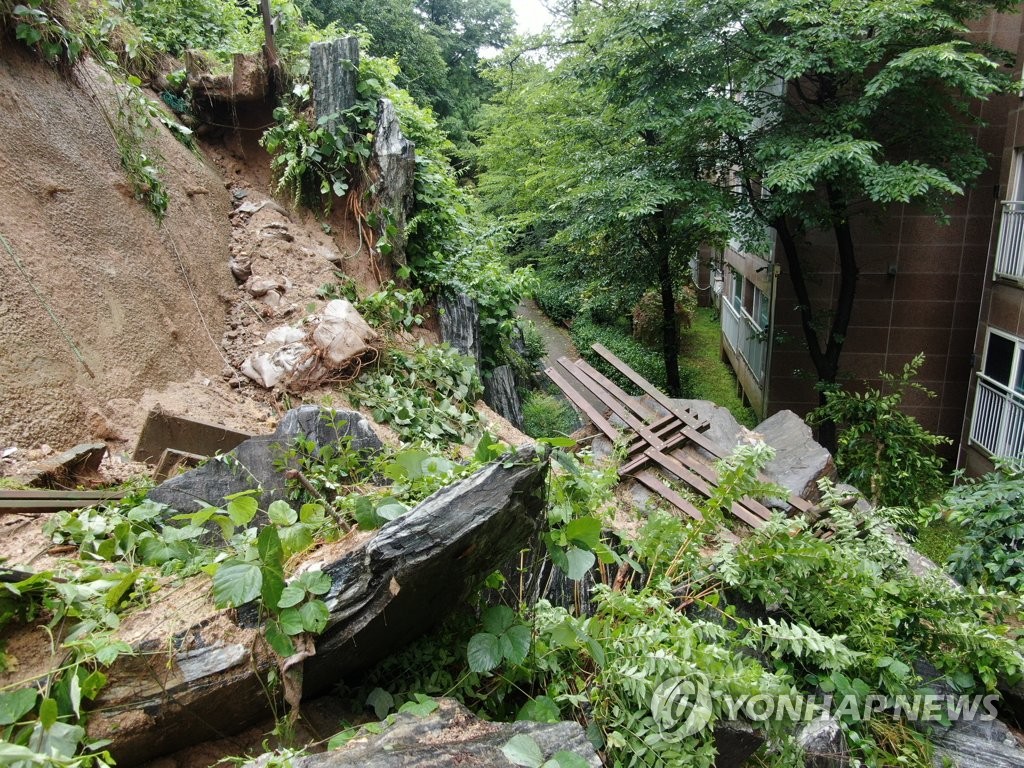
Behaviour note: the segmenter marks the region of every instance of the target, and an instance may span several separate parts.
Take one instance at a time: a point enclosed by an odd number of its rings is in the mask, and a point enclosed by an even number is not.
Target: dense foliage
[[[883,372],[879,374],[884,388],[867,387],[860,393],[833,386],[825,391],[825,403],[807,416],[810,423],[833,422],[840,428],[836,466],[843,479],[863,491],[875,504],[921,508],[933,500],[947,484],[943,469],[944,462],[936,453],[937,448],[952,441],[925,430],[917,420],[900,409],[905,393],[912,389],[932,398],[934,393],[913,381],[924,361],[924,355],[917,355],[898,376]]]

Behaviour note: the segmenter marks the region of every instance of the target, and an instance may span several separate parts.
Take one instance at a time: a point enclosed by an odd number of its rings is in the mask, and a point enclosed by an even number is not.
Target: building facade
[[[917,380],[936,395],[930,398],[912,389],[906,393],[905,406],[927,429],[948,436],[953,442],[946,455],[976,471],[987,466],[978,458],[992,452],[1020,455],[1024,447],[1024,225],[1024,111],[1018,98],[1003,95],[975,106],[986,124],[975,129],[975,139],[993,160],[971,188],[948,209],[947,223],[910,206],[895,207],[882,219],[859,218],[853,223],[860,270],[852,319],[841,357],[842,383],[854,388],[880,384],[879,372],[899,373],[917,353],[925,353],[925,362]],[[722,355],[734,369],[745,397],[762,418],[785,408],[803,415],[819,403],[813,367],[807,353],[796,300],[784,260],[727,248],[722,256]],[[803,246],[812,274],[812,300],[830,307],[840,284],[835,242],[824,236]],[[996,14],[975,27],[975,38],[1023,54],[1020,14]]]

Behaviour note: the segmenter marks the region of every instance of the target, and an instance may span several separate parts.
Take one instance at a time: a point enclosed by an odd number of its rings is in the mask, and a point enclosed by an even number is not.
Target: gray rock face
[[[763,437],[764,441],[775,449],[777,455],[765,468],[765,473],[770,479],[788,489],[791,493],[816,501],[819,495],[816,483],[822,477],[836,478],[835,467],[830,453],[814,440],[811,428],[794,412],[784,409],[758,425],[754,431]]]
[[[505,562],[536,532],[543,516],[547,462],[528,448],[487,466],[465,480],[441,490],[374,533],[364,532],[307,554],[302,567],[319,567],[333,582],[324,599],[330,611],[327,628],[312,639],[316,653],[302,661],[302,697],[320,695],[341,680],[394,653],[442,620],[482,578]],[[199,741],[238,732],[268,714],[272,703],[261,682],[279,663],[259,638],[259,617],[251,607],[218,611],[195,597],[210,594],[206,575],[181,587],[189,600],[186,610],[175,612],[173,606],[153,605],[155,623],[131,638],[138,655],[121,657],[106,670],[109,679],[90,716],[90,735],[113,739],[110,749],[120,765],[134,765]],[[320,430],[319,420],[306,427]]]
[[[1019,740],[1005,724],[998,720],[957,720],[947,729],[937,729],[929,735],[935,746],[934,765],[940,768],[945,765],[954,765],[960,768],[1020,768],[1024,763],[1024,751]]]
[[[406,226],[414,205],[415,157],[415,144],[402,135],[397,114],[391,100],[381,99],[378,104],[377,128],[372,149],[371,164],[376,173],[376,201],[390,212],[396,231],[390,239],[391,248],[390,257],[394,264],[405,264]]]
[[[558,751],[569,751],[581,757],[593,768],[599,768],[601,763],[581,726],[573,721],[549,724],[524,721],[509,723],[486,722],[477,718],[458,703],[450,699],[441,699],[437,710],[423,718],[406,713],[397,715],[394,723],[379,734],[369,734],[355,738],[339,750],[299,758],[292,761],[294,768],[443,768],[460,765],[476,768],[508,768],[511,764],[500,750],[514,735],[526,735],[533,739],[547,760]],[[249,764],[253,768],[261,768],[269,763],[269,754]]]
[[[481,345],[479,323],[479,312],[476,302],[465,294],[460,293],[451,298],[443,294],[438,300],[438,307],[441,311],[440,318],[442,341],[446,342],[461,353],[471,357],[476,361],[479,371],[481,356]]]
[[[347,436],[352,438],[351,449],[372,452],[383,446],[364,416],[354,411],[324,409],[313,405],[304,405],[286,413],[273,434],[250,438],[223,456],[168,480],[151,491],[148,498],[183,512],[192,512],[208,505],[222,506],[227,495],[251,489],[261,488],[260,506],[265,509],[273,501],[286,498],[285,476],[280,467],[294,439],[301,434],[309,437],[319,446],[336,443]]]
[[[484,395],[484,400],[492,409],[511,423],[518,429],[523,429],[523,417],[521,401],[515,386],[515,377],[510,365],[502,365],[491,371],[490,376],[485,382]]]
[[[326,42],[310,44],[310,74],[315,114],[318,119],[337,114],[351,108],[355,103],[357,95],[359,56],[358,38],[350,36]],[[333,132],[337,127],[337,121],[333,120],[327,123]]]
[[[839,722],[830,717],[813,719],[801,727],[795,735],[796,742],[804,751],[804,765],[808,768],[844,768],[849,765],[849,754],[846,740]]]

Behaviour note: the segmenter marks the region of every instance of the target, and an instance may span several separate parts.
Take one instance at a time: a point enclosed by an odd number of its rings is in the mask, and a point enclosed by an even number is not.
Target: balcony
[[[993,455],[1018,459],[1024,459],[1024,395],[1017,394],[999,384],[988,379],[982,373],[979,377],[971,426],[970,438],[973,443]]]
[[[995,276],[1019,282],[1024,283],[1024,201],[1008,201],[1003,203],[1003,210],[995,263]]]
[[[767,341],[761,328],[744,312],[736,310],[728,299],[722,299],[722,331],[731,349],[743,359],[759,386],[763,385],[767,350]]]

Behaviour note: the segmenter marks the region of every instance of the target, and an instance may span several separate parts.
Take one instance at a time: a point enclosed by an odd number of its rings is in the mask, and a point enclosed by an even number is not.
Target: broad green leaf
[[[280,536],[285,558],[306,550],[312,545],[313,541],[312,533],[307,525],[300,523],[295,524],[285,527],[279,529]]]
[[[232,522],[237,527],[243,527],[252,521],[258,511],[258,503],[255,497],[251,495],[234,497],[228,502],[226,511]]]
[[[495,668],[502,662],[502,651],[499,638],[490,633],[482,632],[474,635],[470,640],[467,647],[467,658],[472,671],[480,673],[487,672]]]
[[[301,603],[305,597],[306,591],[300,586],[289,585],[284,588],[280,597],[277,603],[277,608],[289,608],[297,605]]]
[[[505,632],[504,637],[508,639],[508,644],[503,648],[504,654],[507,660],[516,665],[522,664],[529,652],[532,641],[532,633],[529,627],[525,625],[519,624],[511,627]]]
[[[42,702],[39,709],[39,722],[44,729],[48,729],[54,725],[57,721],[58,713],[58,705],[56,700],[52,698],[45,698]]]
[[[587,549],[593,550],[600,544],[601,526],[600,521],[590,515],[572,520],[565,526],[564,532],[567,539],[578,544]]]
[[[327,750],[330,751],[340,748],[359,735],[360,729],[354,727],[341,731],[330,738],[327,744]]]
[[[510,608],[503,605],[489,607],[484,610],[482,616],[482,624],[484,631],[497,636],[505,632],[508,628],[512,626],[516,619],[516,613]]]
[[[0,725],[4,726],[16,723],[26,714],[33,709],[39,694],[35,687],[27,687],[8,693],[0,693]]]
[[[523,734],[516,734],[500,749],[506,758],[514,765],[526,768],[540,768],[544,761],[543,753],[535,740],[530,736]]]
[[[529,721],[545,723],[552,723],[557,722],[562,718],[558,705],[549,696],[542,695],[525,703],[520,709],[516,716],[516,721]]]
[[[270,520],[273,524],[280,526],[289,526],[298,521],[298,514],[284,500],[275,500],[268,508],[267,513]]]
[[[545,764],[551,768],[589,768],[590,764],[586,759],[577,754],[563,750],[555,753]]]
[[[279,617],[279,621],[280,627],[283,633],[290,636],[301,634],[304,630],[302,617],[297,607],[283,609]]]
[[[375,687],[368,695],[366,701],[366,705],[371,707],[374,711],[375,715],[379,720],[383,720],[394,706],[394,698],[390,693],[379,687]]]
[[[302,586],[305,590],[314,595],[323,595],[330,591],[332,585],[332,581],[330,576],[318,569],[314,569],[303,573],[297,578],[297,583]]]
[[[283,630],[280,624],[276,620],[271,620],[267,622],[265,630],[265,637],[268,643],[275,653],[282,657],[287,658],[295,653],[295,648],[291,639]]]
[[[403,515],[408,512],[408,507],[397,500],[391,500],[382,504],[376,508],[376,513],[378,517],[385,521],[391,521]]]
[[[263,578],[259,564],[230,561],[219,567],[213,578],[213,593],[215,602],[218,607],[236,607],[251,601],[260,595]]]
[[[421,693],[414,693],[414,700],[408,701],[401,706],[398,711],[402,713],[408,712],[417,717],[425,717],[438,709],[439,705],[436,700]]]
[[[317,634],[321,633],[325,629],[330,617],[330,613],[326,604],[320,600],[311,600],[300,607],[299,611],[301,618],[303,627],[306,632]]]
[[[596,556],[592,552],[573,547],[566,551],[566,557],[568,565],[566,572],[569,578],[577,581],[583,578],[594,565],[596,561]]]
[[[323,524],[326,518],[324,505],[317,503],[305,503],[299,510],[299,521],[311,526],[319,526]]]

